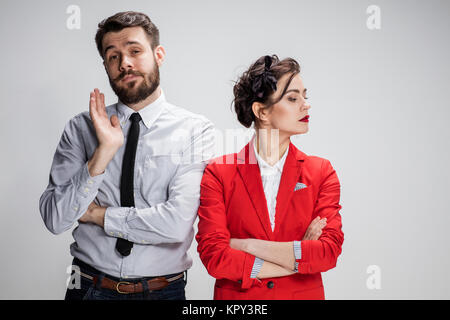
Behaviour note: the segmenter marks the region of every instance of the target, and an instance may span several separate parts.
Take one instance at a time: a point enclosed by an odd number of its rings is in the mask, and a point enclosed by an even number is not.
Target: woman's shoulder
[[[331,166],[331,163],[329,159],[321,156],[307,154],[299,149],[295,145],[291,143],[291,147],[292,147],[295,154],[295,157],[299,160],[303,161],[305,166],[313,170],[320,170],[325,166]]]
[[[235,166],[238,162],[237,158],[237,153],[229,153],[231,154],[226,154],[219,156],[213,158],[209,160],[206,167],[210,169],[221,170],[228,170]]]

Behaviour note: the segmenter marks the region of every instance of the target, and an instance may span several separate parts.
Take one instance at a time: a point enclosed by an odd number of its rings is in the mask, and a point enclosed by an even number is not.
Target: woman
[[[196,236],[200,257],[210,275],[216,278],[214,299],[324,299],[324,290],[320,273],[335,267],[343,242],[340,211],[340,185],[336,173],[328,160],[319,157],[307,155],[295,147],[289,140],[292,135],[307,133],[310,106],[307,102],[306,92],[300,73],[300,66],[294,59],[288,58],[280,61],[277,55],[260,57],[240,78],[234,87],[234,106],[239,122],[248,128],[254,123],[255,135],[239,153],[220,157],[208,163],[202,179],[200,200],[198,232]]]

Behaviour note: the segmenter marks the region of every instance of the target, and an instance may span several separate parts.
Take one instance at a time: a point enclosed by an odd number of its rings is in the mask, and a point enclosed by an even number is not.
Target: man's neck
[[[159,98],[161,94],[161,89],[159,85],[154,92],[149,96],[145,99],[135,104],[133,104],[127,105],[136,112],[137,112],[142,109],[149,105],[155,101]]]

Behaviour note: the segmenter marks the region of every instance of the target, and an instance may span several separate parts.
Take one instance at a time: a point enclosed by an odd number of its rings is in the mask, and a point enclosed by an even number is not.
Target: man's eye
[[[309,99],[309,97],[304,97],[305,100]]]
[[[110,57],[109,60],[113,60],[117,59],[117,55],[114,55]]]
[[[135,50],[135,51],[132,52],[134,53],[139,53],[140,51],[139,50]]]

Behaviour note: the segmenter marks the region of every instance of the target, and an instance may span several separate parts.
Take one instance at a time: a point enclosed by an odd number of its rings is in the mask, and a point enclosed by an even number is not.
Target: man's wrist
[[[93,222],[101,227],[105,227],[104,226],[105,213],[107,208],[105,207],[97,207],[91,210],[93,210],[91,213],[91,214],[93,218]]]
[[[104,146],[98,146],[94,153],[92,157],[88,162],[88,170],[91,177],[93,177],[104,173],[107,166],[114,156],[118,149]]]

